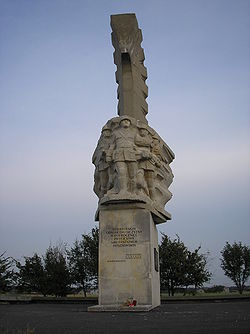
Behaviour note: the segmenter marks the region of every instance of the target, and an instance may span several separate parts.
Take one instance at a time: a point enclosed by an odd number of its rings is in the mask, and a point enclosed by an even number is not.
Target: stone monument
[[[164,208],[166,203],[171,199],[172,195],[168,189],[173,180],[173,176],[170,165],[174,158],[174,153],[153,128],[149,127],[146,117],[148,110],[146,99],[148,95],[148,89],[145,82],[147,78],[147,71],[144,65],[144,52],[141,47],[142,37],[135,14],[111,15],[112,41],[115,50],[114,55],[114,61],[117,66],[116,79],[118,86],[118,116],[107,121],[102,130],[92,161],[95,166],[94,185],[94,191],[99,198],[98,207],[95,218],[99,223],[100,238],[99,243],[99,305],[89,308],[90,311],[147,311],[159,305],[160,299],[159,262],[157,225],[171,219],[171,215]]]

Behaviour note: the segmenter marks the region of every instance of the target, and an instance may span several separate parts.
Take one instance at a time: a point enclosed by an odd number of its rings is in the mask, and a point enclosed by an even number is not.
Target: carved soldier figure
[[[158,137],[157,136],[153,136],[152,150],[151,150],[153,154],[157,157],[159,162],[164,160],[163,158],[162,151],[160,145],[160,141]]]
[[[113,139],[114,143],[110,147],[110,153],[107,157],[107,162],[111,162],[113,157],[114,167],[117,173],[118,194],[124,194],[128,192],[135,192],[136,182],[137,163],[136,156],[135,135],[133,130],[131,127],[131,120],[125,116],[121,118],[118,129],[114,132]],[[113,150],[113,155],[111,158],[111,153]]]
[[[110,189],[111,178],[110,175],[110,163],[106,161],[106,156],[108,155],[111,142],[111,129],[106,125],[105,125],[102,130],[102,134],[97,146],[97,147],[93,155],[92,161],[93,163],[96,167],[95,174],[94,179],[95,177],[95,183],[94,190],[100,199],[101,198],[106,194],[108,189]]]
[[[151,153],[150,150],[152,146],[152,141],[153,143],[152,137],[144,124],[139,126],[139,134],[136,135],[135,142],[138,147],[139,145],[139,153],[140,151],[139,160],[139,170],[143,170],[144,176],[147,186],[148,190],[148,194],[147,193],[145,194],[149,195],[152,200],[154,200],[155,196],[154,195],[154,182],[155,166],[155,162]]]

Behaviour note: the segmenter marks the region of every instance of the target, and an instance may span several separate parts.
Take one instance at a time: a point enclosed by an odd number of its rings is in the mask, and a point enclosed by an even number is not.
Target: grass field
[[[191,293],[187,293],[184,297],[183,293],[177,293],[173,296],[169,296],[167,292],[161,293],[161,300],[182,299],[190,299],[223,298],[243,298],[250,297],[250,291],[244,291],[242,295],[235,291],[236,292],[228,292],[212,293],[198,292],[194,295]],[[76,300],[74,301],[85,299],[82,293],[76,294],[70,294],[65,297],[61,297],[49,296],[44,297],[43,295],[34,293],[28,294],[4,293],[6,294],[0,294],[0,300],[32,300],[41,299],[45,301],[48,300],[53,300],[53,299],[65,301],[70,300]],[[87,300],[91,299],[95,300],[99,297],[97,294],[87,294]]]
[[[162,299],[179,298],[213,298],[211,297],[217,298],[221,298],[240,297],[250,297],[250,291],[244,291],[242,295],[235,291],[236,292],[219,292],[215,293],[209,292],[198,292],[194,295],[191,293],[187,293],[184,297],[183,293],[177,293],[173,296],[169,296],[167,292],[165,292],[161,293],[161,297]]]

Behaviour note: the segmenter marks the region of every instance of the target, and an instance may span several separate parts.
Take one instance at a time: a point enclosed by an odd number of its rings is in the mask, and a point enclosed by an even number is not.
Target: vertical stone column
[[[121,116],[127,115],[135,118],[143,122],[147,123],[146,116],[148,112],[148,105],[146,101],[148,94],[148,88],[145,82],[147,78],[147,70],[144,64],[145,57],[143,48],[141,47],[142,39],[142,33],[138,26],[138,23],[135,14],[120,14],[118,15],[111,15],[112,39],[112,43],[115,49],[114,56],[114,61],[117,66],[116,79],[118,86],[117,96],[119,101],[118,104],[118,115]]]

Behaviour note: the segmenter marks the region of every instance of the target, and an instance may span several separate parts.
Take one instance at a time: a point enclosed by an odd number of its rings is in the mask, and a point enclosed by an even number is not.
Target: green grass
[[[242,295],[241,295],[237,292],[227,292],[213,293],[207,292],[209,293],[202,292],[198,292],[194,295],[191,293],[187,293],[184,297],[183,293],[177,293],[173,296],[169,296],[167,292],[165,292],[161,293],[161,297],[162,299],[175,298],[198,298],[208,298],[213,297],[217,298],[224,297],[242,297],[246,296],[250,297],[250,291],[244,291]]]
[[[161,293],[161,299],[169,299],[174,298],[178,299],[203,298],[219,298],[242,297],[250,297],[250,291],[244,291],[242,295],[240,295],[237,291],[233,292],[225,292],[215,293],[207,292],[209,293],[201,292],[197,292],[194,296],[191,292],[187,293],[184,297],[183,293],[177,293],[173,296],[168,296],[168,293],[165,291]],[[70,299],[79,300],[84,298],[84,295],[80,293],[81,294],[71,294],[67,295],[67,297],[44,296],[40,294],[4,294],[0,295],[3,297],[5,296],[7,300],[9,296],[12,299],[30,299],[37,300],[35,299],[51,300],[55,299],[60,300],[65,300]],[[94,299],[98,298],[98,295],[94,294],[87,294],[87,298],[89,299],[93,298]],[[2,333],[1,331],[0,334]]]
[[[81,293],[77,294],[69,294],[65,297],[55,297],[54,295],[50,295],[44,296],[42,294],[36,293],[0,293],[0,297],[6,297],[6,298],[10,297],[18,299],[23,299],[42,298],[63,298],[73,298],[77,299],[84,298],[84,294]],[[96,294],[87,294],[87,297],[85,298],[96,298],[99,296]],[[1,331],[0,333],[1,334]]]

